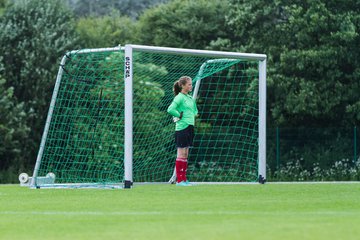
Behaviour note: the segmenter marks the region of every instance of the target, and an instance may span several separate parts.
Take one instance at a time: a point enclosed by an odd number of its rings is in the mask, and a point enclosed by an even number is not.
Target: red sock
[[[182,162],[177,160],[176,161],[176,171],[177,183],[181,182],[183,177],[182,176],[182,170],[181,172],[182,165],[181,167]]]
[[[176,169],[177,181],[178,183],[182,181],[186,181],[186,168],[187,164],[186,160],[188,159],[184,158],[177,158],[176,161]]]

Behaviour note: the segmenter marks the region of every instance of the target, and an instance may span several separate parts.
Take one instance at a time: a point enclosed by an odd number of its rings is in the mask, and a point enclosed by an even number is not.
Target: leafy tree
[[[265,52],[268,56],[268,78],[270,122],[290,126],[319,126],[359,124],[360,120],[358,112],[360,104],[355,92],[359,92],[359,44],[360,3],[346,4],[338,4],[345,2],[336,0],[328,1],[321,0],[295,1],[291,2],[280,0],[269,3],[260,0],[252,1],[245,1],[233,0],[228,17],[228,25],[234,32],[234,36],[230,40],[232,48],[250,52]]]
[[[190,48],[197,49],[202,49],[209,45],[210,42],[226,35],[224,30],[225,20],[225,14],[229,9],[227,1],[219,0],[200,0],[196,1],[186,0],[176,0],[165,4],[159,5],[158,7],[146,10],[143,15],[139,18],[138,27],[138,41],[143,44],[150,45]]]
[[[81,48],[113,47],[119,44],[123,44],[130,43],[133,37],[134,27],[134,22],[130,18],[122,16],[115,12],[112,12],[112,14],[107,16],[100,17],[96,17],[92,16],[90,17],[80,18],[77,22],[77,31],[79,35],[80,39]]]
[[[168,2],[169,0],[120,0],[122,1],[116,0],[67,0],[68,4],[73,10],[76,16],[82,17],[86,17],[90,16],[94,17],[105,16],[110,12],[114,10],[119,11],[123,15],[125,15],[134,19],[140,15],[142,11],[146,9],[162,3]]]
[[[277,118],[282,119],[287,115],[291,116],[296,126],[304,121],[309,125],[313,123],[319,126],[333,125],[352,125],[360,122],[360,118],[354,118],[350,116],[351,112],[346,110],[346,106],[354,104],[354,93],[348,89],[359,91],[359,52],[356,46],[359,41],[359,29],[354,28],[360,21],[358,14],[352,13],[350,8],[347,12],[340,12],[319,1],[314,1],[305,6],[297,5],[284,8],[292,17],[280,27],[280,31],[290,33],[283,40],[282,54],[280,56],[280,63],[274,83],[274,87],[280,87],[279,91],[286,91],[290,94],[279,99],[283,104],[274,105],[274,113],[282,111]],[[290,43],[286,47],[285,42]],[[307,121],[307,116],[311,118]]]
[[[0,120],[0,182],[7,182],[13,180],[14,176],[12,172],[18,173],[18,171],[24,170],[24,166],[22,162],[22,145],[27,137],[30,130],[26,123],[26,116],[23,103],[18,103],[14,95],[14,87],[5,87],[6,80],[0,77],[0,113],[1,111]],[[15,164],[18,169],[13,169]]]
[[[67,50],[74,48],[76,41],[76,37],[72,18],[71,11],[65,7],[61,1],[56,0],[52,1],[40,0],[19,0],[7,7],[0,20],[0,27],[2,30],[0,33],[0,54],[3,58],[4,67],[2,74],[6,81],[3,85],[5,89],[12,89],[14,98],[24,103],[24,109],[27,120],[27,125],[31,130],[29,137],[21,146],[21,151],[24,161],[24,165],[28,168],[32,167],[35,160],[37,151],[47,112],[56,74],[58,67],[59,57],[64,54]],[[17,168],[20,166],[13,166]]]

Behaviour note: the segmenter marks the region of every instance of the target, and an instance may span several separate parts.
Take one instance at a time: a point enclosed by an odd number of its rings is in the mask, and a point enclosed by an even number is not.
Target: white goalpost
[[[22,183],[33,188],[50,187],[118,187],[131,188],[134,182],[170,182],[175,178],[173,173],[176,151],[173,141],[174,125],[165,110],[173,98],[172,85],[180,76],[187,75],[192,77],[194,85],[193,97],[198,101],[199,117],[196,121],[195,147],[190,152],[189,175],[193,182],[254,182],[265,183],[266,179],[266,55],[243,53],[148,46],[127,44],[123,47],[79,50],[66,53],[61,62],[32,178],[21,175]]]

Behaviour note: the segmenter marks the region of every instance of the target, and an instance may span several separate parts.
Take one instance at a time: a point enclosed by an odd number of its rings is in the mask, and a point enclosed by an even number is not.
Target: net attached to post
[[[76,187],[101,187],[116,186],[122,183],[124,169],[123,165],[124,125],[124,77],[123,73],[124,55],[120,50],[90,51],[85,50],[72,52],[65,56],[65,64],[60,67],[60,75],[57,80],[58,89],[54,90],[53,96],[54,100],[53,111],[49,111],[51,118],[45,138],[43,149],[40,149],[38,159],[40,163],[37,175],[38,179],[35,183],[37,187],[55,186]],[[41,177],[49,173],[54,173],[55,182],[51,184],[47,181],[41,181]]]
[[[252,61],[236,58],[212,57],[197,55],[135,50],[133,55],[133,182],[167,182],[173,173],[176,155],[176,150],[174,141],[175,125],[166,110],[174,98],[172,89],[175,81],[184,75],[192,77],[200,117],[196,118],[194,148],[190,149],[188,176],[191,181],[200,182],[254,182],[258,180],[258,163],[259,81],[259,64],[257,60]],[[124,51],[120,49],[110,50],[91,50],[73,51],[66,56],[65,62],[60,68],[60,72],[54,92],[34,175],[37,179],[34,186],[39,187],[51,186],[90,187],[116,187],[121,185],[124,179]],[[41,180],[50,173],[54,181]]]

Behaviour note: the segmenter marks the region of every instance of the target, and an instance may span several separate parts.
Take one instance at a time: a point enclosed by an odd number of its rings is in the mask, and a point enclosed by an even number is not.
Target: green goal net
[[[168,182],[173,174],[176,155],[174,140],[175,125],[166,111],[174,97],[172,90],[173,84],[178,78],[184,75],[192,77],[194,87],[193,94],[196,99],[200,117],[196,118],[194,148],[190,149],[188,175],[190,180],[196,182],[255,182],[265,178],[264,161],[265,153],[261,153],[265,143],[261,136],[264,132],[265,126],[261,119],[261,88],[263,65],[264,55],[244,55],[232,53],[152,47],[130,45],[124,48],[90,49],[69,52],[62,59],[33,175],[30,186],[35,187],[63,186],[84,187],[112,187],[134,182]]]

